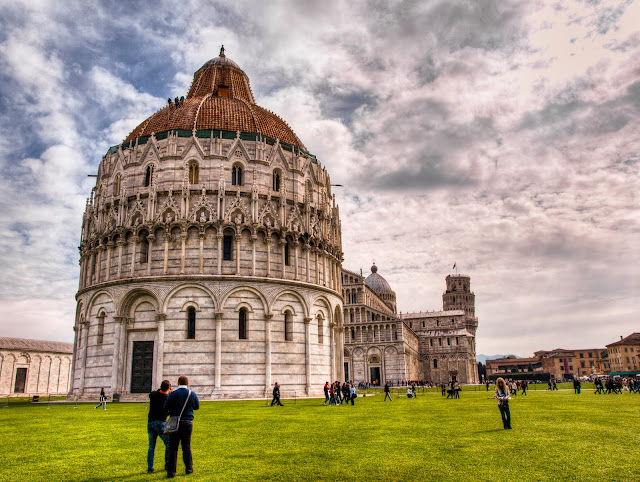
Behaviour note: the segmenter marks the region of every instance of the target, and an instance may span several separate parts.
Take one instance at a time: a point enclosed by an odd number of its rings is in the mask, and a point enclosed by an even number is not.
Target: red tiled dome
[[[290,127],[277,115],[259,106],[255,102],[247,76],[236,63],[226,58],[222,48],[220,56],[206,62],[195,74],[187,96],[181,105],[168,105],[156,112],[137,127],[126,137],[125,142],[141,136],[177,129],[184,130],[203,129],[249,132],[258,132],[262,134],[296,146],[306,151],[305,147]]]

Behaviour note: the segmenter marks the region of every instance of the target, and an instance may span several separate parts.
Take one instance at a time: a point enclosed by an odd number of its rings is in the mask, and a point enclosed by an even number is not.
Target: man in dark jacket
[[[391,397],[390,396],[390,391],[389,384],[390,383],[386,382],[384,387],[385,397],[383,401],[387,401],[386,400],[388,397],[390,401],[393,401]]]
[[[180,443],[182,446],[183,459],[185,466],[187,475],[193,473],[193,468],[191,448],[191,438],[194,418],[193,411],[199,409],[199,401],[195,392],[189,390],[188,385],[188,378],[185,376],[180,376],[178,382],[178,388],[169,394],[165,402],[164,407],[169,416],[179,416],[182,411],[178,432],[170,434],[170,440],[169,459],[167,465],[167,478],[171,478],[175,477],[178,450]]]
[[[171,388],[169,380],[162,381],[160,389],[152,392],[149,395],[150,402],[149,407],[147,431],[148,429],[149,443],[147,461],[148,468],[147,473],[154,473],[154,456],[157,437],[161,438],[165,446],[165,471],[167,468],[167,464],[169,456],[169,436],[164,433],[165,425],[167,414],[163,407]]]
[[[275,403],[276,404],[280,406],[283,406],[280,401],[280,391],[279,384],[276,382],[273,389],[273,398],[271,404],[272,407]]]

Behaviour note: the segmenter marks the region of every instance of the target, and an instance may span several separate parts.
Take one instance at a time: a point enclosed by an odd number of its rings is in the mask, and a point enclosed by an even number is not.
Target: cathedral
[[[453,381],[471,384],[478,383],[475,344],[477,321],[475,314],[475,295],[470,289],[470,277],[465,275],[450,275],[446,277],[446,290],[443,296],[443,310],[437,311],[397,314],[396,295],[388,283],[379,273],[375,263],[371,268],[371,274],[366,277],[343,268],[344,321],[345,335],[344,373],[347,378],[374,384],[396,383],[411,380],[427,381],[438,384]]]
[[[282,118],[256,104],[247,74],[222,51],[196,71],[186,97],[171,99],[103,156],[83,218],[80,247],[80,272],[69,398],[95,398],[102,387],[122,401],[143,398],[164,379],[174,380],[188,374],[191,386],[205,399],[263,397],[279,382],[284,395],[320,396],[325,381],[349,379],[357,381],[421,379],[475,381],[475,322],[468,277],[448,277],[444,312],[397,315],[395,294],[374,266],[368,278],[342,269],[341,224],[329,174]]]

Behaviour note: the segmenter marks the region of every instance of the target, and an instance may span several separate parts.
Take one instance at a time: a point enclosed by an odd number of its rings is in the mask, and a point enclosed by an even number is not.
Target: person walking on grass
[[[553,380],[553,390],[558,390],[557,385],[557,384],[556,380]]]
[[[356,388],[354,384],[352,383],[350,387],[350,401],[352,406],[354,405],[354,401],[356,397],[357,398]]]
[[[387,381],[384,388],[385,396],[383,402],[386,401],[386,400],[388,397],[390,401],[393,401],[390,395],[390,391],[389,384]]]
[[[326,405],[327,403],[330,399],[330,390],[329,383],[327,382],[325,382],[324,388],[325,400],[323,404]]]
[[[443,383],[441,383],[441,396],[444,396],[446,391],[447,391],[446,389],[446,385]],[[449,398],[448,396],[447,398]]]
[[[350,390],[349,386],[347,382],[344,382],[342,386],[342,393],[345,406],[346,404],[347,406],[350,398]]]
[[[178,380],[178,388],[170,393],[165,401],[164,408],[169,416],[179,416],[182,412],[177,433],[170,433],[170,447],[169,460],[167,464],[167,478],[171,478],[175,477],[177,462],[177,457],[179,446],[182,445],[183,462],[184,462],[187,475],[193,473],[193,465],[191,447],[191,439],[193,428],[194,410],[199,410],[199,400],[195,392],[191,391],[188,387],[189,382],[187,376],[180,376]]]
[[[94,410],[101,406],[103,406],[104,410],[106,410],[106,402],[107,398],[106,396],[104,387],[102,387],[100,392],[99,401],[100,402],[96,407],[95,405]]]
[[[510,393],[509,389],[503,378],[498,378],[496,381],[496,386],[494,398],[498,399],[498,406],[500,411],[504,429],[511,429],[511,418],[509,405]]]
[[[157,437],[160,437],[165,446],[164,470],[167,471],[167,465],[169,457],[169,435],[164,433],[167,414],[163,407],[168,395],[171,391],[171,386],[169,380],[164,380],[161,384],[160,389],[149,393],[149,408],[147,429],[148,433],[149,442],[147,458],[147,473],[154,473],[154,456]]]
[[[276,382],[273,389],[273,398],[271,404],[272,407],[275,403],[279,406],[283,406],[283,405],[280,401],[280,388],[278,383]]]

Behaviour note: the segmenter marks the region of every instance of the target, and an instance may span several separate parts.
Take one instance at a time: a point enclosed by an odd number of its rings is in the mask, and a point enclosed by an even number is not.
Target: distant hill
[[[480,363],[486,364],[486,360],[492,360],[506,357],[511,356],[509,357],[521,358],[517,356],[512,354],[502,355],[488,355],[480,354],[476,356],[477,360],[477,362],[482,362]]]

